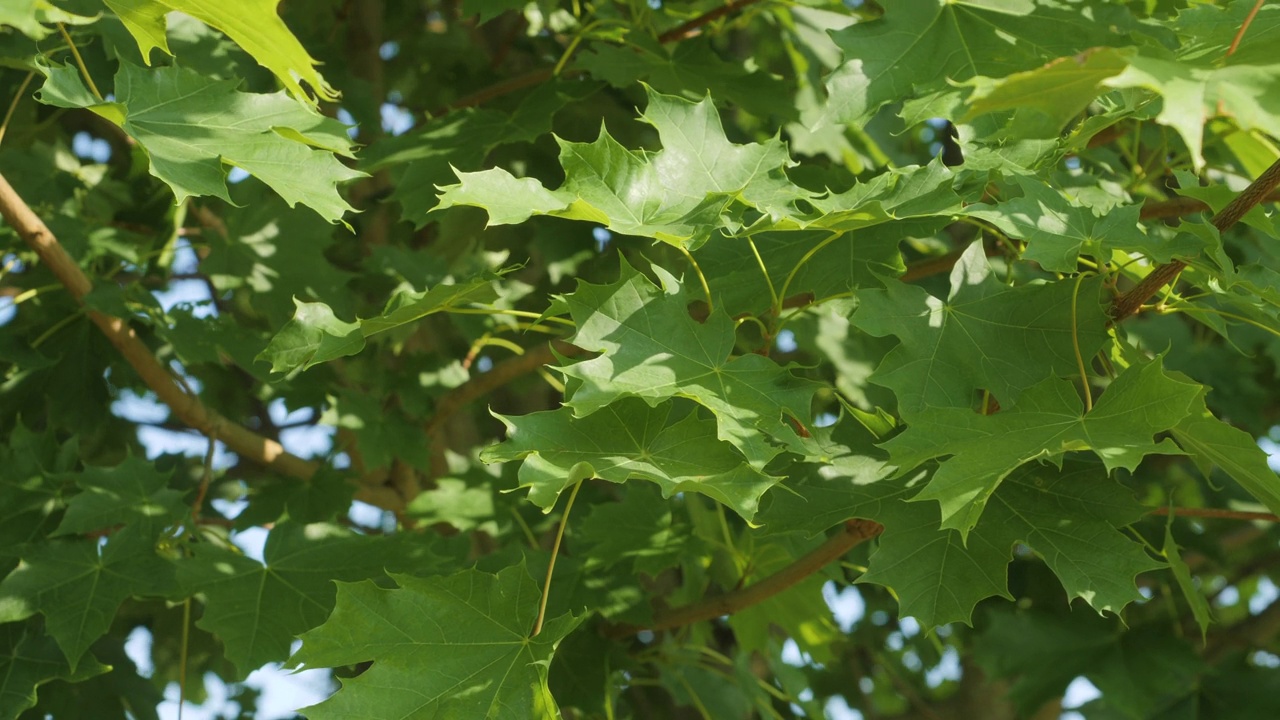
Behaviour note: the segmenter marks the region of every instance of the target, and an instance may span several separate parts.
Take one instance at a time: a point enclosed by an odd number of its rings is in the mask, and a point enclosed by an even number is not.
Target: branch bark
[[[1221,233],[1233,226],[1251,209],[1270,196],[1280,184],[1280,160],[1277,160],[1220,212],[1214,215],[1211,222]],[[1111,309],[1111,315],[1114,322],[1119,322],[1132,315],[1163,287],[1174,280],[1181,271],[1187,267],[1187,263],[1176,260],[1157,267],[1134,288],[1114,300]]]
[[[198,397],[187,392],[167,367],[160,362],[125,320],[87,309],[87,315],[163,403],[185,424],[212,438],[222,440],[233,452],[268,466],[286,476],[307,480],[318,470],[318,464],[287,452],[279,443],[232,422],[204,406]],[[41,219],[35,214],[4,177],[0,174],[0,214],[81,305],[93,284]]]
[[[747,587],[726,594],[709,597],[691,604],[657,613],[652,623],[645,626],[624,624],[607,627],[604,632],[607,636],[617,638],[629,636],[646,629],[657,631],[668,630],[730,614],[760,603],[793,586],[863,542],[878,536],[883,530],[883,526],[871,520],[853,519],[846,521],[838,533],[810,552],[776,573]]]

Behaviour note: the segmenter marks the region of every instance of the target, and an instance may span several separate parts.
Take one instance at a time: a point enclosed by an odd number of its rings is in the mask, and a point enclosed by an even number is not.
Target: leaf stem
[[[36,72],[30,71],[21,83],[0,124],[0,142],[2,142],[12,117],[24,95],[24,93],[34,76]]]
[[[177,714],[177,720],[181,720],[185,703],[186,693],[187,666],[191,617],[191,597],[186,597],[183,602],[183,619],[180,646],[179,669],[179,698]]]
[[[104,101],[104,97],[97,87],[89,72],[85,63],[74,41],[62,23],[57,23],[57,28],[67,43],[77,65],[85,80],[88,87],[96,98],[100,101]]]
[[[1159,516],[1191,517],[1221,519],[1247,520],[1271,522],[1280,522],[1280,517],[1273,513],[1252,511],[1242,511],[1214,508],[1186,508],[1162,506],[1151,510],[1149,514]]]
[[[714,311],[714,305],[708,283],[699,265],[687,248],[679,246],[680,251],[685,255],[698,278],[702,287],[708,307],[708,316]]]
[[[1073,349],[1079,373],[1085,401],[1086,413],[1092,410],[1093,404],[1088,377],[1080,348],[1078,336],[1078,325],[1077,314],[1078,296],[1082,282],[1087,273],[1081,273],[1077,275],[1071,302],[1071,333]]]
[[[846,233],[839,231],[832,231],[831,235],[820,242],[804,254],[790,272],[787,277],[783,285],[780,295],[782,297],[788,297],[788,291],[791,284],[801,268],[815,255],[827,246]]]
[[[554,568],[566,529],[571,510],[577,495],[584,481],[580,480],[573,487],[559,525],[551,553],[541,598],[535,624],[531,633],[531,637],[537,636],[541,631],[544,623],[546,610]]]
[[[771,305],[776,318],[781,312],[781,300],[773,284],[766,266],[756,245],[753,238],[748,237],[747,241],[752,252],[761,270],[770,294],[771,300]]]
[[[464,308],[447,306],[441,310],[446,313],[455,314],[498,315],[506,315],[514,317],[520,317],[557,323],[570,327],[576,327],[574,321],[554,316],[546,316],[535,312],[498,308]]]

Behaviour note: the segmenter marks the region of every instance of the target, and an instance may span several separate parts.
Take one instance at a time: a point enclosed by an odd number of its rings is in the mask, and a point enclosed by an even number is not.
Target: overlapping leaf
[[[794,420],[807,427],[810,423],[810,401],[819,384],[801,378],[771,360],[754,353],[732,358],[735,340],[733,321],[721,311],[713,312],[703,324],[693,319],[686,308],[691,300],[668,276],[666,289],[659,288],[623,260],[619,280],[611,285],[595,285],[583,282],[565,299],[577,327],[573,343],[600,356],[561,368],[567,376],[581,381],[566,404],[579,417],[591,415],[618,399],[631,396],[655,402],[673,397],[688,397],[711,411],[717,420],[718,437],[736,447],[754,468],[760,469],[786,446],[801,452],[807,445],[790,425]]]
[[[1049,378],[1024,393],[1016,407],[1003,409],[994,415],[983,415],[964,408],[934,408],[910,420],[907,430],[884,444],[894,462],[904,471],[917,467],[927,460],[947,456],[928,485],[915,499],[939,501],[943,527],[958,529],[967,537],[1002,480],[1017,467],[1038,458],[1056,461],[1067,451],[1093,450],[1109,468],[1122,467],[1132,470],[1145,454],[1178,452],[1165,444],[1156,445],[1152,436],[1175,426],[1190,412],[1201,386],[1166,375],[1159,360],[1131,368],[1120,374],[1087,414],[1077,391],[1068,380]]]
[[[487,449],[481,457],[487,461],[523,460],[519,473],[521,487],[530,487],[530,500],[549,512],[562,491],[580,481],[595,477],[619,483],[634,477],[658,483],[665,498],[681,492],[699,492],[727,505],[749,522],[754,516],[761,495],[780,480],[751,467],[733,447],[717,438],[716,423],[690,414],[669,423],[672,404],[668,401],[652,407],[639,398],[623,398],[585,417],[577,417],[567,408],[515,417],[497,416],[507,427],[508,438],[504,443]]]
[[[312,720],[363,717],[418,719],[438,718],[531,719],[559,715],[547,685],[548,667],[558,643],[584,619],[567,614],[548,621],[538,636],[529,637],[537,610],[538,588],[522,565],[492,575],[469,569],[451,576],[424,579],[405,575],[393,576],[400,587],[386,590],[371,583],[339,583],[337,604],[329,621],[302,636],[303,645],[291,662],[308,667],[337,667],[372,661],[372,667],[356,677],[342,681],[343,687],[330,699],[305,711]]]
[[[61,107],[88,108],[121,127],[150,156],[150,173],[170,186],[179,202],[190,196],[214,196],[231,203],[226,184],[228,166],[239,167],[266,183],[291,206],[302,203],[334,223],[352,208],[338,195],[337,184],[362,176],[338,162],[334,154],[351,156],[351,143],[342,124],[323,116],[283,94],[252,94],[235,91],[238,81],[217,81],[178,67],[143,69],[122,60],[116,77],[113,102],[98,100],[84,87],[74,67],[52,67],[39,96],[43,102]]]
[[[327,304],[295,300],[295,315],[274,337],[257,359],[272,363],[272,372],[288,372],[297,369],[306,369],[337,358],[356,354],[363,350],[369,337],[416,321],[454,306],[489,301],[496,297],[491,277],[480,277],[453,284],[443,283],[424,291],[402,291],[393,295],[380,315],[351,322],[340,321]]]
[[[596,142],[578,143],[560,140],[560,158],[567,180],[554,192],[529,178],[518,179],[499,167],[476,173],[459,173],[460,184],[442,188],[439,209],[471,204],[489,210],[491,225],[519,222],[533,215],[550,215],[600,223],[615,232],[650,237],[682,246],[696,247],[708,238],[734,200],[768,192],[776,194],[777,177],[790,162],[785,145],[776,138],[762,144],[736,145],[727,140],[717,111],[709,98],[695,103],[649,90],[649,104],[641,119],[655,127],[664,149],[653,153],[627,150],[602,128]],[[795,187],[796,197],[807,194]]]
[[[1037,262],[1046,270],[1066,273],[1078,271],[1077,257],[1082,253],[1104,261],[1109,259],[1113,248],[1148,247],[1133,240],[1144,238],[1139,227],[1139,205],[1128,205],[1113,209],[1100,216],[1091,208],[1072,202],[1059,191],[1047,186],[1041,180],[1024,177],[1017,180],[1023,196],[1001,202],[989,210],[981,206],[966,208],[966,214],[987,220],[1011,237],[1027,240],[1028,245],[1022,255],[1023,259]]]
[[[311,100],[299,82],[305,82],[320,100],[333,101],[338,100],[338,93],[327,84],[316,69],[317,61],[313,59],[280,17],[277,10],[280,0],[221,0],[211,3],[200,0],[104,0],[105,4],[115,12],[137,42],[143,59],[149,64],[151,49],[158,48],[171,55],[166,36],[166,15],[171,12],[181,12],[223,32],[274,74],[289,92],[299,99]]]
[[[73,670],[52,638],[39,634],[31,624],[7,623],[0,625],[0,720],[16,720],[23,712],[36,704],[38,687],[53,680],[81,681],[108,671],[109,667],[94,660],[83,662]]]
[[[65,11],[47,0],[4,0],[0,5],[0,25],[14,27],[32,39],[39,40],[54,31],[49,26],[55,23],[70,24],[84,24],[93,22],[95,18],[78,15]]]
[[[121,603],[130,596],[164,595],[173,588],[173,566],[156,554],[152,539],[135,529],[127,527],[107,538],[104,544],[85,538],[52,542],[23,553],[22,563],[0,583],[0,623],[20,621],[37,613],[44,615],[47,632],[54,638],[74,671],[89,646],[107,631]]]
[[[165,527],[175,522],[188,510],[183,501],[183,493],[168,488],[169,474],[158,472],[152,464],[131,455],[120,465],[113,467],[87,467],[84,471],[73,476],[81,492],[70,498],[61,522],[53,535],[81,534],[110,529],[120,525],[130,525],[140,530],[144,536],[154,539]]]
[[[1038,5],[1031,0],[975,0],[964,2],[941,0],[906,0],[887,6],[883,17],[870,22],[860,22],[831,34],[845,55],[845,63],[828,78],[829,118],[842,123],[865,121],[883,105],[947,87],[947,82],[961,82],[978,75],[1001,78],[1092,47],[1127,45],[1125,34],[1113,32],[1106,22],[1082,23],[1078,12]],[[1094,13],[1109,12],[1095,6]]]
[[[333,608],[335,597],[334,580],[354,581],[381,575],[390,558],[382,544],[355,536],[331,526],[284,523],[271,530],[263,553],[264,564],[210,544],[198,545],[193,556],[178,564],[178,581],[185,592],[205,596],[204,613],[196,624],[221,638],[227,658],[235,665],[242,677],[263,664],[285,660],[293,638],[323,622]]]
[[[1197,397],[1190,410],[1172,430],[1172,435],[1181,447],[1191,455],[1202,472],[1207,476],[1213,466],[1219,467],[1247,491],[1274,513],[1280,513],[1280,476],[1269,466],[1267,454],[1259,448],[1255,439],[1247,433],[1216,418],[1206,409],[1202,396]]]
[[[974,408],[978,391],[990,391],[1003,406],[1015,404],[1020,393],[1050,375],[1063,376],[1076,373],[1074,337],[1084,358],[1092,356],[1103,345],[1106,318],[1097,300],[1098,279],[1086,280],[1077,287],[1073,281],[1009,288],[994,278],[978,243],[969,247],[951,274],[951,293],[945,301],[932,296],[919,287],[892,282],[883,290],[859,291],[860,305],[851,322],[874,336],[896,335],[902,343],[887,355],[870,379],[895,391],[901,415],[907,420],[930,408]],[[1073,296],[1076,308],[1074,327],[1072,321]]]

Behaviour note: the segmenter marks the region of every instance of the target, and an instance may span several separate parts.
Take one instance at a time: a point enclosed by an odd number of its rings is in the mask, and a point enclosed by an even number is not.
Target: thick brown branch
[[[317,471],[317,464],[288,453],[280,444],[229,421],[203,405],[199,398],[187,392],[123,319],[113,317],[88,309],[87,315],[163,403],[185,424],[208,436],[222,440],[232,452],[269,466],[284,475],[300,479],[308,479]],[[0,213],[79,303],[92,288],[91,282],[44,223],[21,198],[4,177],[0,174]]]
[[[1229,204],[1213,217],[1211,222],[1221,233],[1233,226],[1250,210],[1272,194],[1280,184],[1280,160],[1277,160]],[[1167,264],[1159,266],[1130,291],[1116,298],[1111,307],[1111,315],[1114,321],[1118,322],[1132,315],[1163,287],[1172,281],[1187,265],[1184,261],[1176,260]]]
[[[810,552],[776,573],[747,587],[726,594],[706,598],[695,603],[656,614],[653,622],[646,626],[624,624],[608,627],[604,632],[611,637],[624,637],[646,629],[657,631],[667,630],[734,613],[760,603],[793,586],[863,542],[879,535],[883,530],[883,526],[871,520],[852,519],[846,521],[838,533]]]

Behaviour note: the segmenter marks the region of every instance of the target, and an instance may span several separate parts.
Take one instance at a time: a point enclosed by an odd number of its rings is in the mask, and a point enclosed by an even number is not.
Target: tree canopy
[[[1280,717],[1279,479],[1267,455],[1280,452],[1280,6],[1256,0],[614,0],[0,0],[0,719],[159,719],[164,701],[205,702],[208,682],[227,683],[235,706],[220,717],[255,717],[257,693],[244,679],[269,664],[332,672],[333,694],[299,714],[322,719],[705,718],[1058,718],[1065,708],[1088,720]]]

